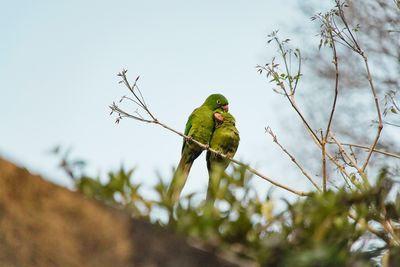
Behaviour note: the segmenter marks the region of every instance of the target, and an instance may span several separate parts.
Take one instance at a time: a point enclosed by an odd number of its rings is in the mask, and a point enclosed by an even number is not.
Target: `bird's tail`
[[[225,165],[219,162],[214,162],[209,164],[208,173],[209,171],[209,182],[207,192],[207,201],[214,202],[217,196],[217,193],[219,189],[220,185],[221,176],[223,175],[225,169]]]
[[[178,201],[182,190],[185,184],[191,168],[193,163],[193,161],[188,160],[182,155],[181,159],[176,170],[168,190],[168,194],[169,198],[173,201]]]

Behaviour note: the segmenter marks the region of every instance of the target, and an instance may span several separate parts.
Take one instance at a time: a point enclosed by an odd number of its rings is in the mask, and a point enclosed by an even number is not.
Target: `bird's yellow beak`
[[[229,110],[229,105],[228,104],[223,106],[222,105],[222,109],[226,112],[230,111]]]

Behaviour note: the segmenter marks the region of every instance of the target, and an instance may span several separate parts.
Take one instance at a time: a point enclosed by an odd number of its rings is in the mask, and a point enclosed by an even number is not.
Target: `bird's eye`
[[[221,104],[220,100],[218,100],[216,101],[219,106]]]

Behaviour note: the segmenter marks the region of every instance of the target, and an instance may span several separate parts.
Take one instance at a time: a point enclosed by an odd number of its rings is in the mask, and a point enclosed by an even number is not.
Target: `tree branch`
[[[341,144],[336,138],[334,134],[331,131],[330,136],[334,142],[338,146],[340,153],[346,157],[351,163],[352,167],[354,167],[357,171],[363,180],[366,186],[370,186],[368,179],[363,169],[360,168],[357,164],[354,158],[350,155],[347,152]]]
[[[325,134],[325,139],[327,139],[328,138],[332,122],[336,106],[337,99],[338,97],[339,79],[339,75],[338,60],[335,42],[332,33],[331,29],[329,32],[332,43],[333,61],[333,63],[335,67],[335,89],[334,98],[332,106],[330,115],[326,129]]]
[[[390,157],[394,157],[395,158],[400,159],[400,155],[398,154],[377,149],[374,149],[373,152],[385,155]],[[357,148],[365,149],[369,150],[370,148],[370,147],[363,145],[348,143],[341,143],[342,146],[356,147]],[[327,144],[332,144],[335,142],[330,142]]]
[[[361,51],[361,56],[363,57],[367,73],[368,79],[373,97],[374,99],[376,110],[378,117],[378,126],[376,136],[370,148],[370,150],[364,164],[363,164],[362,168],[363,172],[365,170],[367,166],[380,137],[381,132],[383,128],[382,117],[380,109],[380,107],[377,95],[370,71],[367,56],[363,53],[365,52]]]
[[[376,110],[378,118],[378,126],[376,135],[372,144],[370,147],[369,152],[365,161],[361,169],[364,172],[370,160],[374,150],[377,145],[382,129],[383,129],[382,116],[378,99],[375,87],[369,67],[368,58],[364,52],[359,45],[350,28],[341,5],[340,0],[335,0],[339,15],[340,18],[350,36],[349,38],[352,43],[351,49],[361,56],[363,59],[371,92],[373,96]],[[346,37],[340,36],[342,40]]]
[[[270,127],[268,127],[264,130],[269,134],[270,134],[273,140],[273,142],[277,144],[282,150],[286,155],[288,155],[292,162],[300,169],[303,174],[313,185],[317,190],[321,192],[321,189],[308,173],[304,170],[294,157],[294,156],[291,155],[279,142],[276,135],[275,135]]]

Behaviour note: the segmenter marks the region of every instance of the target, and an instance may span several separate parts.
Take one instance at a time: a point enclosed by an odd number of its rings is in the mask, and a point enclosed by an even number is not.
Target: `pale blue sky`
[[[115,75],[124,67],[132,79],[141,74],[140,85],[149,105],[160,120],[179,130],[183,130],[187,117],[194,108],[200,105],[210,93],[221,92],[231,101],[230,110],[236,117],[242,140],[236,158],[250,163],[266,174],[302,189],[311,188],[306,181],[300,181],[290,163],[264,132],[264,127],[271,125],[283,142],[292,143],[291,134],[285,131],[285,125],[296,123],[284,120],[280,108],[283,98],[273,93],[267,79],[257,74],[255,66],[268,61],[275,52],[275,48],[266,44],[268,34],[278,28],[284,37],[297,37],[293,30],[300,25],[313,29],[308,15],[304,15],[297,7],[297,1],[134,1],[3,1],[0,5],[0,136],[0,156],[10,159],[59,184],[68,185],[70,181],[56,167],[56,160],[45,152],[57,144],[73,147],[73,154],[89,161],[91,174],[104,173],[123,164],[128,167],[138,166],[135,178],[149,186],[156,181],[156,171],[169,180],[172,167],[176,165],[180,156],[181,138],[163,129],[124,119],[119,126],[114,124],[114,118],[109,116],[108,104],[127,93]],[[184,192],[204,190],[208,181],[204,155],[196,161]],[[259,188],[267,190],[271,185],[257,178]]]

